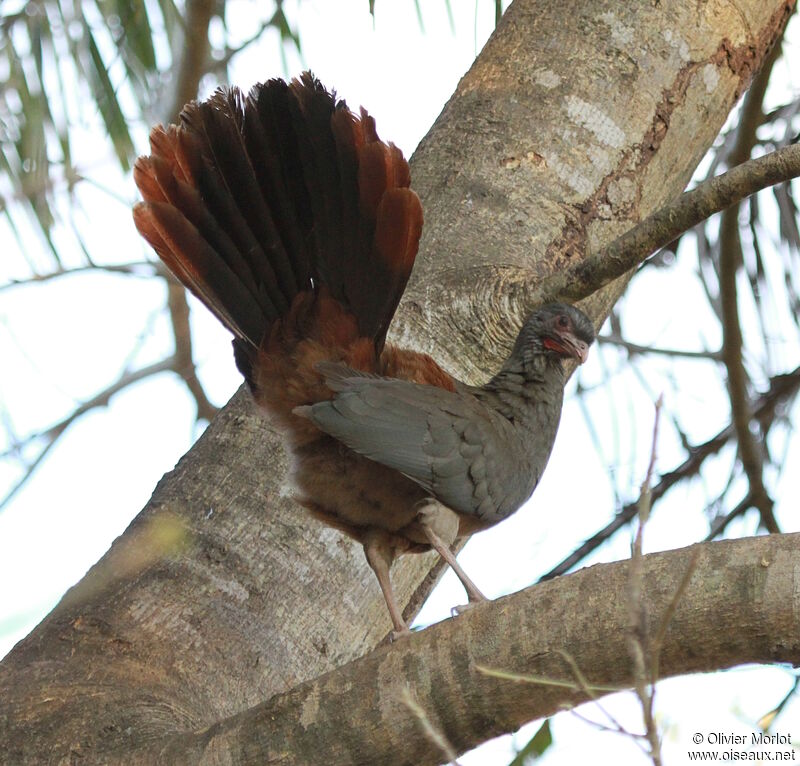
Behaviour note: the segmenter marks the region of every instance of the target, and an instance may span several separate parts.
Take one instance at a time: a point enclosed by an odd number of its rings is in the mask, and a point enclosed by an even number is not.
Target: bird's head
[[[595,339],[594,328],[589,318],[579,309],[563,303],[552,303],[541,308],[529,316],[521,330],[514,348],[514,354],[520,354],[525,365],[535,357],[543,357],[554,361],[571,358],[576,359],[580,365],[587,360],[589,348]]]

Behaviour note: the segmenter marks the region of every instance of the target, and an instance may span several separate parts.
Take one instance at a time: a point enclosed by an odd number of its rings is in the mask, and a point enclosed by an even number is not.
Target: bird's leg
[[[418,524],[426,539],[452,569],[464,586],[470,603],[483,601],[487,599],[459,564],[449,545],[456,539],[458,528],[458,518],[455,513],[436,502],[429,502],[421,507],[418,517]],[[447,536],[447,542],[440,536],[440,532]]]
[[[431,545],[448,564],[465,587],[470,602],[478,602],[488,600],[477,587],[458,563],[456,558],[450,549],[438,535],[429,527],[422,525],[425,533]]]
[[[386,534],[376,530],[370,530],[364,536],[362,541],[366,558],[377,578],[388,608],[394,627],[391,637],[392,641],[411,632],[403,618],[395,597],[391,583],[390,570],[394,557],[394,548],[387,539]]]

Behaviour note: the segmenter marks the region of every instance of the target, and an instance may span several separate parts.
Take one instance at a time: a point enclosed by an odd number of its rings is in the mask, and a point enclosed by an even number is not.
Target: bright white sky
[[[157,481],[195,440],[194,409],[180,384],[164,374],[116,396],[107,409],[92,412],[71,427],[31,481],[0,516],[0,656],[24,636],[103,553],[144,505]],[[133,358],[134,368],[156,360],[170,351],[162,283],[98,273],[0,293],[0,395],[18,434],[43,428],[118,377],[139,337],[152,330]],[[304,60],[289,52],[289,73],[309,67],[354,107],[364,104],[377,119],[379,131],[409,154],[430,126],[492,29],[494,10],[491,0],[451,1],[456,30],[452,33],[444,3],[423,3],[423,33],[411,0],[377,0],[374,23],[363,0],[324,2],[285,2],[288,16],[300,23]],[[474,538],[460,559],[489,597],[518,590],[537,578],[611,518],[616,502],[577,403],[568,402],[551,464],[532,501],[509,521]],[[685,763],[693,732],[745,733],[786,694],[792,679],[784,670],[769,667],[669,680],[659,685],[657,711],[664,730],[666,763]],[[674,270],[642,275],[628,294],[629,314],[652,317],[646,326],[631,326],[631,340],[680,348],[718,347],[712,324],[671,310],[676,295],[684,306],[706,303],[691,277],[695,261],[685,255]],[[601,435],[628,501],[642,478],[652,425],[652,400],[627,372],[629,398],[617,406],[617,424],[603,389],[588,397]],[[146,252],[129,219],[135,189],[99,167],[96,174],[123,199],[86,186],[80,196],[87,214],[76,216],[92,248],[113,263],[141,260]],[[586,762],[635,764],[647,762],[629,738],[601,732],[566,712],[552,721],[556,747],[541,761],[548,766]],[[658,507],[647,533],[648,550],[682,547],[705,537],[703,486],[696,484],[676,491]],[[213,402],[223,404],[239,384],[226,334],[198,304],[192,304],[199,373]],[[705,394],[718,389],[718,376],[709,366],[686,362],[674,368],[688,394],[681,402],[683,423],[697,442],[717,431],[727,420],[725,398]],[[245,88],[258,80],[284,74],[274,39],[267,38],[235,60],[231,80]],[[501,738],[460,759],[464,766],[507,763],[539,724],[515,737]],[[450,607],[465,600],[456,578],[449,573],[418,618],[422,624],[448,617]],[[602,703],[630,730],[641,730],[640,714],[632,695],[622,693]],[[580,375],[585,388],[603,382],[618,356],[594,352]],[[240,23],[242,40],[252,35],[256,3],[231,0],[233,28]],[[664,471],[681,461],[675,438],[666,430],[659,448],[659,465]],[[623,536],[591,558],[594,563],[628,556],[628,542]],[[0,230],[11,255],[7,276],[25,277],[22,260],[7,230]],[[777,729],[800,738],[800,705],[795,701]],[[16,473],[0,463],[0,486],[13,483]],[[750,534],[755,528],[751,518],[734,527],[732,534]],[[796,479],[784,479],[782,494],[797,497]],[[94,157],[98,143],[87,130],[86,155]],[[582,716],[604,720],[595,706],[582,706]],[[784,530],[798,529],[797,518],[782,514]],[[786,459],[796,467],[799,457],[791,451]]]

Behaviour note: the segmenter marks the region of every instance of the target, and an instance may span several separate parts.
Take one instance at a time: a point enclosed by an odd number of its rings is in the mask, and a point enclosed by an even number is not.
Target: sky
[[[24,636],[104,552],[147,501],[157,480],[176,463],[198,435],[193,406],[182,386],[169,375],[160,375],[123,392],[70,427],[31,481],[0,514],[0,656]],[[524,588],[611,519],[619,500],[606,474],[611,462],[617,485],[630,501],[645,472],[656,392],[647,392],[616,350],[593,350],[590,361],[569,384],[560,433],[547,471],[532,500],[508,521],[473,538],[459,561],[490,598]],[[162,282],[96,273],[0,292],[0,396],[18,434],[47,426],[117,377],[127,364],[142,366],[170,352]],[[364,104],[377,119],[380,135],[397,143],[408,157],[439,113],[492,30],[494,2],[452,2],[453,29],[443,3],[422,3],[422,29],[411,1],[377,0],[374,20],[365,11],[366,1],[318,2],[285,3],[301,32],[303,57],[288,51],[289,74],[309,67],[354,107]],[[657,714],[664,731],[666,763],[684,763],[695,732],[744,733],[787,692],[793,678],[780,668],[744,668],[718,674],[671,679],[658,684]],[[681,252],[674,269],[646,272],[636,279],[626,298],[625,316],[651,316],[647,323],[632,322],[626,329],[631,341],[680,348],[717,347],[712,323],[673,309],[676,294],[686,306],[704,304],[691,255]],[[76,214],[92,248],[111,262],[139,261],[148,253],[129,222],[134,186],[106,169],[88,127],[84,147],[99,183],[81,191],[84,212]],[[553,718],[554,748],[540,761],[547,766],[595,761],[633,765],[647,762],[630,738],[603,731],[569,712]],[[647,532],[646,551],[683,547],[703,538],[708,530],[701,509],[708,485],[719,481],[720,472],[678,489],[659,505]],[[649,363],[659,376],[682,376],[681,416],[694,441],[702,441],[727,423],[727,401],[706,392],[717,389],[719,376],[710,364],[678,363],[668,372],[662,359]],[[198,372],[211,399],[221,406],[241,383],[230,357],[229,337],[199,304],[192,302]],[[285,74],[274,38],[269,35],[234,60],[230,79],[244,88],[268,77]],[[513,737],[502,737],[459,759],[463,766],[506,763],[539,725],[535,722]],[[464,601],[463,590],[449,571],[417,619],[421,626],[450,616],[450,607]],[[630,730],[641,730],[640,712],[632,694],[617,694],[601,703]],[[253,3],[231,0],[231,29],[245,40],[251,30]],[[665,471],[683,459],[675,434],[664,428],[657,465]],[[577,385],[590,390],[586,398],[604,442],[600,456],[574,393]],[[587,564],[628,557],[630,539],[623,534],[599,550]],[[793,446],[783,459],[790,466],[780,484],[782,496],[797,497],[798,456]],[[24,262],[12,243],[2,279],[24,276]],[[629,394],[623,404],[610,402],[602,384],[611,376]],[[794,738],[800,739],[800,705],[795,701],[782,720],[795,724]],[[604,721],[599,707],[587,704],[577,711],[582,718]],[[751,516],[734,525],[731,534],[753,534],[755,526]],[[0,487],[15,480],[14,468],[1,463]],[[796,367],[796,344],[777,351]],[[781,508],[784,529],[798,529],[798,522]]]

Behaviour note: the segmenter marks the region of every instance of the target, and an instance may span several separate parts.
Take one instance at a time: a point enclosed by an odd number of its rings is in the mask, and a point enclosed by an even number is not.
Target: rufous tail
[[[236,88],[221,89],[205,102],[187,104],[180,116],[180,124],[151,130],[151,156],[138,158],[133,175],[144,199],[133,210],[136,227],[179,280],[212,311],[233,334],[238,365],[249,382],[257,350],[275,322],[287,316],[301,293],[327,294],[355,318],[359,336],[371,339],[380,354],[386,333],[413,266],[422,226],[422,206],[410,186],[409,168],[399,149],[378,139],[374,119],[362,109],[358,117],[307,72],[289,84],[277,79],[254,86],[246,96]]]

